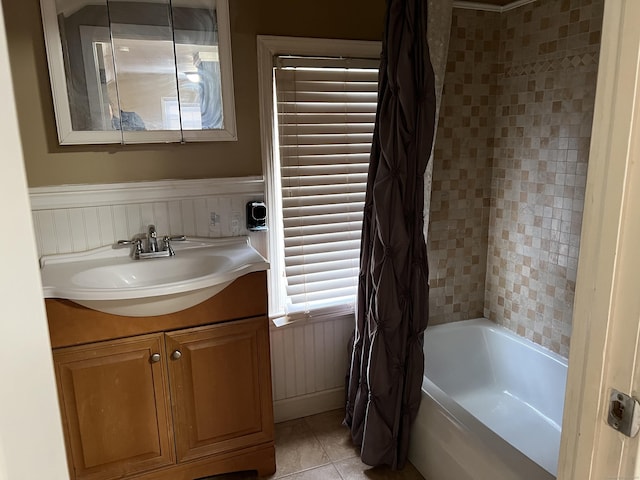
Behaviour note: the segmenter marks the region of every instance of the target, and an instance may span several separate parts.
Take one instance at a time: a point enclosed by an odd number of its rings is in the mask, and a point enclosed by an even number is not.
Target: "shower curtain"
[[[356,328],[351,355],[345,422],[350,428],[354,443],[360,446],[362,462],[371,465],[388,465],[395,469],[402,468],[406,461],[409,443],[409,429],[417,413],[421,396],[420,390],[423,373],[423,335],[428,319],[428,272],[426,248],[423,230],[424,175],[430,155],[434,136],[436,103],[434,71],[431,64],[427,39],[427,0],[388,0],[379,79],[378,104],[369,169],[363,221]]]

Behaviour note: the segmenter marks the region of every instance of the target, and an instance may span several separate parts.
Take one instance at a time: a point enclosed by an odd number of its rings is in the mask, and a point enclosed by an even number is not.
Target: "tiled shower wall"
[[[454,9],[445,82],[435,146],[428,240],[430,271],[430,325],[483,316],[484,306],[491,167],[496,106],[500,17],[498,13]]]
[[[430,251],[432,272],[431,323],[440,323],[483,315],[564,356],[568,354],[587,165],[596,82],[603,0],[539,0],[501,14],[455,8],[443,105],[436,145],[433,196],[443,199],[432,208]],[[496,113],[485,118],[485,131],[474,117],[484,111]],[[483,296],[483,308],[479,308],[478,296]]]
[[[556,352],[568,356],[587,168],[595,94],[603,7],[603,0],[548,0],[534,3],[508,13],[502,20],[503,37],[500,51],[504,69],[498,80],[501,89],[496,127],[496,148],[492,189],[485,313],[489,318]]]

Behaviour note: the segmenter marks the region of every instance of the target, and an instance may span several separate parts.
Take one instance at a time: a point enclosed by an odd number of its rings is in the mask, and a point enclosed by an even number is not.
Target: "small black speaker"
[[[247,229],[251,231],[259,231],[267,229],[266,222],[267,211],[264,202],[260,201],[247,202],[246,209]]]

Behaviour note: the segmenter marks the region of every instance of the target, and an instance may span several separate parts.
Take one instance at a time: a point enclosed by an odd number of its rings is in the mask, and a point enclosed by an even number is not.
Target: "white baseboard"
[[[344,388],[338,388],[310,394],[274,401],[274,415],[275,423],[277,423],[312,415],[340,408],[344,408],[345,397]]]

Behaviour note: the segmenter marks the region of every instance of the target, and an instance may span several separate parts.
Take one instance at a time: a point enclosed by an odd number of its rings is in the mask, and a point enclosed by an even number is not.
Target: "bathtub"
[[[567,360],[485,319],[475,319],[427,328],[425,335],[425,374],[422,386],[422,403],[412,430],[409,459],[427,480],[551,480],[556,478],[567,368]]]

